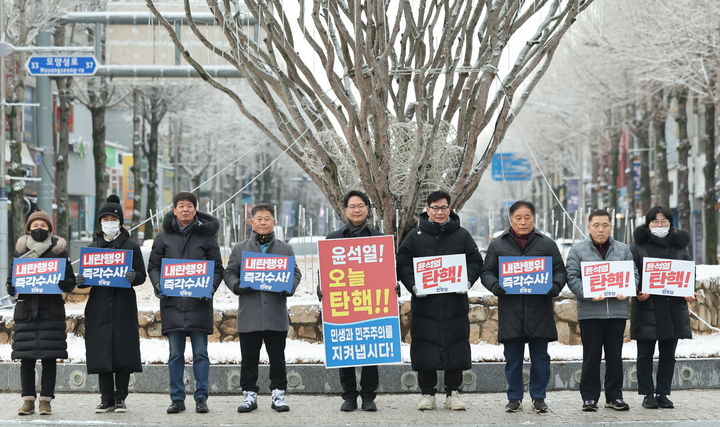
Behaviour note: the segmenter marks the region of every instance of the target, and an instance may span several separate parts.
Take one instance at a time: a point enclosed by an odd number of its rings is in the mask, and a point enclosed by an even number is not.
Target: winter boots
[[[36,397],[34,396],[22,396],[23,403],[18,411],[18,415],[29,415],[34,414],[35,410],[34,404]]]
[[[285,399],[285,390],[276,389],[272,391],[272,401],[271,408],[279,412],[286,412],[290,410],[289,406]]]
[[[238,406],[237,411],[241,413],[245,413],[250,412],[257,409],[257,393],[252,391],[243,391],[244,399],[242,403]]]
[[[44,396],[40,396],[39,399],[39,414],[42,415],[51,415],[52,413],[51,405],[50,403],[52,399],[51,397]]]

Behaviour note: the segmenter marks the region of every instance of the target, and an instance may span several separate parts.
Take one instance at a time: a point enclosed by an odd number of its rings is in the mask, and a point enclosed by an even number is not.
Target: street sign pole
[[[40,154],[40,163],[38,166],[39,171],[38,175],[41,180],[38,187],[38,198],[37,203],[39,208],[52,216],[53,182],[53,178],[51,174],[53,154],[53,131],[52,126],[53,122],[51,89],[50,84],[50,78],[46,75],[38,75],[36,78],[36,83],[38,99],[40,106],[38,113],[38,131]],[[51,35],[49,31],[44,30],[38,33],[37,38],[37,42],[38,46],[51,46]]]

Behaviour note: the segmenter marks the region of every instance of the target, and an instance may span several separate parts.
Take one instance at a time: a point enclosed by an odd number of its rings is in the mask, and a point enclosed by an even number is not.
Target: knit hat
[[[113,194],[107,197],[106,201],[100,208],[97,215],[97,223],[99,224],[102,217],[106,215],[110,215],[116,217],[119,221],[121,226],[123,223],[123,210],[120,201],[119,197]]]
[[[41,220],[45,222],[48,226],[49,232],[52,233],[53,229],[53,225],[52,220],[48,214],[41,210],[39,210],[32,213],[28,218],[26,222],[26,231],[29,231],[32,223],[36,220]]]
[[[183,200],[188,201],[192,203],[195,209],[197,209],[197,205],[198,201],[196,196],[192,193],[188,192],[178,192],[173,198],[173,207],[176,207],[179,201]]]

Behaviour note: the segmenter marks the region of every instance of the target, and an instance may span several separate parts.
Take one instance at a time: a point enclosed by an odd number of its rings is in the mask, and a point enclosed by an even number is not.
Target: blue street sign
[[[98,65],[94,56],[31,56],[26,64],[26,69],[31,76],[40,76],[44,75],[51,76],[91,76],[95,74]]]
[[[516,153],[496,153],[492,159],[492,179],[498,181],[529,181],[532,177],[532,167],[528,159]]]

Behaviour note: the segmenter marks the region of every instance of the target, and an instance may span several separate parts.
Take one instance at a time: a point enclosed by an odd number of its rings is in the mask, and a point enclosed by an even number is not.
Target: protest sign
[[[397,283],[396,278],[394,242],[392,235],[361,238],[321,240],[318,244],[321,289],[323,293],[322,308],[326,368],[401,363],[399,310],[395,288]]]
[[[63,279],[65,275],[65,269],[67,260],[63,258],[13,258],[12,283],[16,290],[17,294],[61,294],[62,292],[58,285],[59,281]]]
[[[291,293],[293,288],[295,260],[294,256],[286,256],[260,253],[248,251],[243,251],[240,278],[240,288],[250,288],[261,291],[284,292]]]
[[[550,290],[553,283],[552,270],[552,257],[502,256],[499,259],[499,282],[507,294],[547,294]]]
[[[622,261],[613,261],[581,262],[581,274],[583,286],[583,295],[585,298],[602,297],[617,297],[618,295],[631,296],[636,296],[635,271],[634,262],[630,260],[624,260]]]
[[[425,295],[445,293],[463,292],[467,292],[468,288],[468,284],[466,258],[465,254],[454,254],[441,256],[413,258],[413,263],[416,292],[417,295]]]
[[[122,250],[103,248],[98,248],[82,247],[80,250],[80,273],[84,278],[84,284],[94,286],[131,288],[131,283],[124,277],[132,268],[133,250]]]
[[[695,263],[692,261],[656,258],[644,257],[643,261],[642,284],[642,292],[654,295],[675,296],[680,297],[693,296],[695,291]]]
[[[214,274],[214,261],[210,260],[200,260],[172,259],[164,258],[162,261],[161,271],[160,290],[161,295],[170,296],[204,298],[212,298]]]

